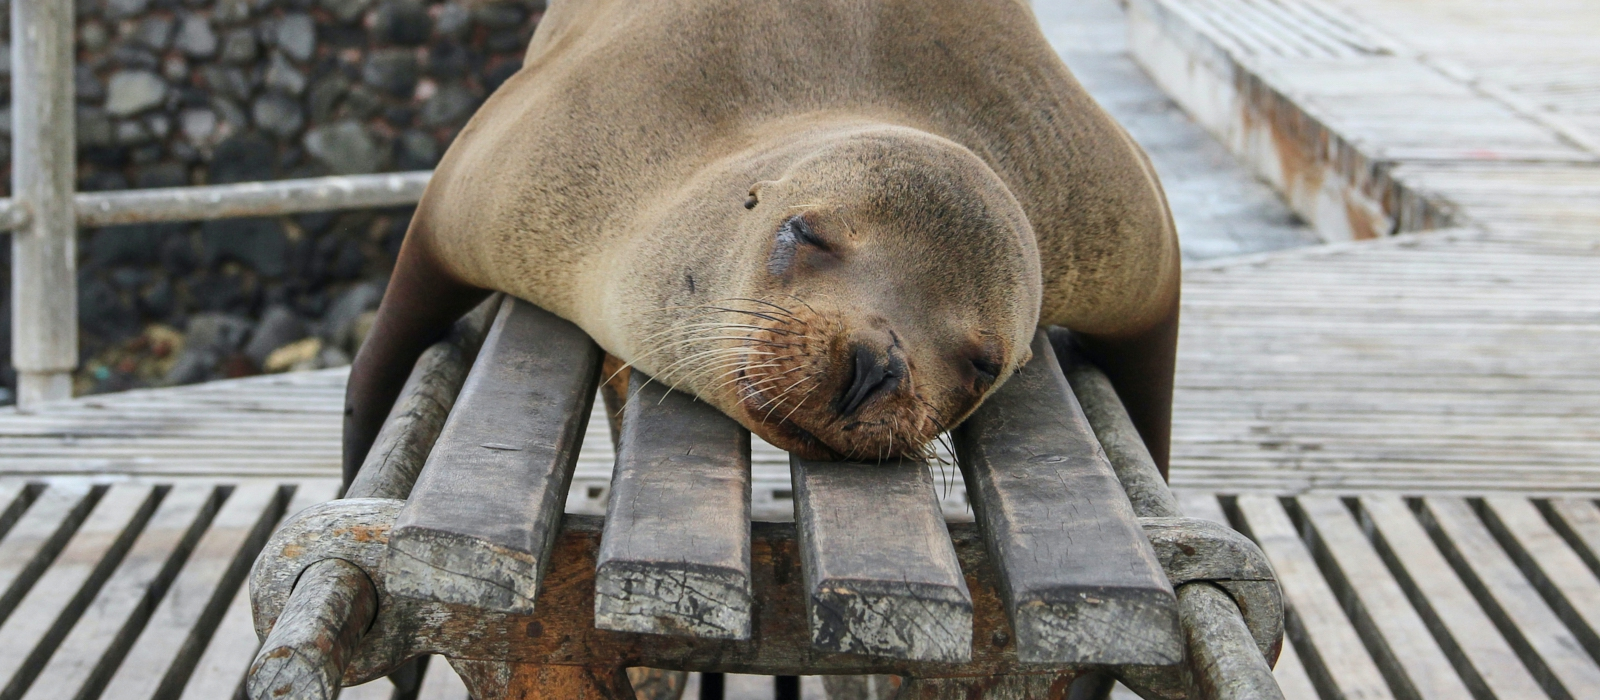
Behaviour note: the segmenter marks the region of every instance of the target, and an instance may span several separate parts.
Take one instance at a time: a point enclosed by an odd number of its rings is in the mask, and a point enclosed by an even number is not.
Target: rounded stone
[[[277,92],[269,92],[256,99],[252,106],[252,117],[258,127],[281,138],[287,139],[298,133],[305,124],[303,112],[297,100]]]
[[[109,85],[106,108],[109,113],[115,116],[130,116],[161,105],[167,95],[167,85],[157,74],[146,70],[121,70],[112,75]]]
[[[308,132],[304,140],[307,152],[314,158],[333,173],[343,175],[372,173],[378,171],[384,164],[383,153],[376,141],[363,124],[350,120],[345,120],[333,124],[317,127]]]
[[[217,53],[218,39],[209,22],[205,17],[193,14],[186,14],[179,22],[174,46],[185,54],[195,58],[209,58]]]
[[[432,31],[432,20],[421,3],[414,0],[387,0],[377,9],[373,29],[379,42],[408,46],[417,46],[426,43]]]
[[[362,68],[362,79],[366,84],[396,97],[410,97],[415,89],[418,78],[418,66],[415,52],[408,49],[383,49],[371,52]]]

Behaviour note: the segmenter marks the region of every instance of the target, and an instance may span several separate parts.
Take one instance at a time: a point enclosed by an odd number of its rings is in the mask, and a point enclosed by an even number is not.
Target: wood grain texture
[[[99,501],[61,551],[53,565],[42,574],[0,628],[0,698],[19,698],[124,554],[156,506],[157,495],[149,485],[120,485],[111,488]]]
[[[1206,583],[1192,583],[1179,587],[1177,593],[1188,664],[1198,696],[1212,700],[1282,700],[1283,696],[1268,661],[1259,651],[1230,594],[1219,587]]]
[[[1474,596],[1547,692],[1556,697],[1577,699],[1600,696],[1600,666],[1584,651],[1581,643],[1559,618],[1494,539],[1486,527],[1463,499],[1431,496],[1423,501],[1422,519],[1430,534]]]
[[[257,483],[238,485],[227,498],[162,597],[104,690],[103,697],[148,697],[177,694],[188,677],[232,597],[232,592],[247,576],[252,560],[282,515],[284,491],[277,484]]]
[[[1229,593],[1243,617],[1243,622],[1257,645],[1257,651],[1270,663],[1276,659],[1282,646],[1284,609],[1281,590],[1266,555],[1249,539],[1224,525],[1197,518],[1141,518],[1140,523],[1168,580],[1175,588],[1191,582],[1210,582]]]
[[[967,700],[971,698],[983,698],[987,700],[1064,700],[1075,675],[1040,674],[1010,675],[975,678],[908,678],[896,696],[896,700]]]
[[[32,501],[0,541],[0,621],[15,613],[15,608],[59,553],[99,498],[102,490],[79,484],[48,487]]]
[[[521,300],[508,299],[502,306],[478,359],[389,540],[388,583],[390,593],[433,600],[477,603],[495,611],[532,611],[565,500],[567,488],[593,401],[601,352],[579,328]]]
[[[1131,504],[1069,387],[1043,331],[1034,338],[1032,361],[1016,373],[956,431],[956,445],[976,515],[1001,570],[1007,608],[1018,631],[1019,655],[1030,662],[1175,664],[1181,658],[1175,595],[1135,518]]]
[[[1238,507],[1249,534],[1269,557],[1283,586],[1289,613],[1288,626],[1313,681],[1324,694],[1342,693],[1344,697],[1393,698],[1394,694],[1341,607],[1337,596],[1325,580],[1282,505],[1273,497],[1262,495],[1239,496]],[[1317,640],[1313,646],[1306,643],[1310,640]]]
[[[750,584],[750,437],[747,431],[715,409],[682,392],[673,392],[636,370],[631,378],[596,577],[595,623],[600,629],[727,639],[749,638],[752,602]]]
[[[449,336],[429,347],[418,359],[357,474],[345,495],[352,497],[404,499],[409,495],[454,405],[502,299],[495,294],[455,324]]]
[[[1403,694],[1419,698],[1463,698],[1472,694],[1442,649],[1343,503],[1329,497],[1304,497],[1296,500],[1304,531],[1310,533],[1313,554],[1352,612],[1353,622],[1391,684]]]
[[[169,491],[130,549],[40,671],[25,695],[26,700],[51,700],[59,697],[96,697],[118,667],[199,538],[207,528],[223,495],[214,483],[176,485]]]
[[[1073,343],[1070,331],[1053,326],[1048,332],[1052,348],[1086,419],[1112,467],[1135,513],[1141,517],[1177,517],[1182,514],[1177,503],[1111,383],[1101,370],[1079,355]]]
[[[634,693],[622,667],[610,668],[524,664],[512,665],[481,661],[458,661],[455,666],[474,700],[517,700],[542,698],[580,700],[634,700]]]
[[[250,669],[246,689],[251,700],[273,700],[286,697],[296,700],[330,700],[338,696],[346,662],[376,613],[379,596],[362,569],[341,559],[323,559],[305,569]]]
[[[1358,500],[1358,515],[1370,541],[1431,631],[1476,696],[1490,695],[1497,698],[1538,697],[1545,693],[1487,614],[1438,548],[1434,546],[1422,524],[1400,498],[1392,496],[1365,496]]]
[[[971,659],[973,638],[972,601],[940,510],[931,474],[924,463],[905,461],[877,464],[811,462],[791,457],[796,523],[805,582],[807,619],[812,645],[820,650],[873,655],[912,660],[962,662]]]

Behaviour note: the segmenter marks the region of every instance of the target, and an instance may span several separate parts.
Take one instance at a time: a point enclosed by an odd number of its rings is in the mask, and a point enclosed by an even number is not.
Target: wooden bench
[[[898,698],[1062,697],[1075,678],[1116,678],[1150,698],[1279,698],[1269,667],[1282,641],[1282,598],[1266,559],[1250,540],[1210,521],[1183,518],[1103,374],[1073,356],[1064,330],[1035,337],[1034,358],[952,436],[977,522],[945,523],[927,464],[866,465],[792,461],[795,523],[750,522],[750,435],[721,413],[635,373],[624,414],[607,517],[563,515],[563,504],[599,378],[602,353],[581,330],[527,303],[510,299],[486,304],[422,357],[347,496],[294,515],[263,548],[250,579],[257,631],[265,639],[245,683],[252,698],[332,698],[340,688],[390,674],[422,654],[448,656],[475,697],[632,698],[624,667],[782,675],[892,674],[904,679]]]

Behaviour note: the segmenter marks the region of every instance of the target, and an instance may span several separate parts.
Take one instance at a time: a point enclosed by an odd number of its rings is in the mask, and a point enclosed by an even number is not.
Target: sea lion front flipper
[[[414,223],[404,242],[372,328],[353,361],[347,387],[344,414],[343,447],[343,485],[346,489],[352,482],[421,353],[447,333],[455,321],[487,297],[490,291],[462,283],[447,272],[425,245],[419,243],[418,224]]]

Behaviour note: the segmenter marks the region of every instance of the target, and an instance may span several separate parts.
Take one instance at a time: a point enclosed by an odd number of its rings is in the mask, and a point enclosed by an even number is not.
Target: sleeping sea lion
[[[1176,237],[1156,175],[1136,144],[1085,93],[1046,42],[1027,4],[1013,0],[655,0],[554,2],[533,36],[523,68],[487,100],[444,155],[413,219],[374,325],[351,370],[346,402],[345,478],[352,479],[419,353],[491,290],[521,297],[577,324],[617,359],[710,403],[770,442],[807,458],[868,460],[922,455],[937,434],[957,424],[1024,362],[1037,326],[1065,325],[1112,380],[1157,462],[1166,468],[1180,263]]]

